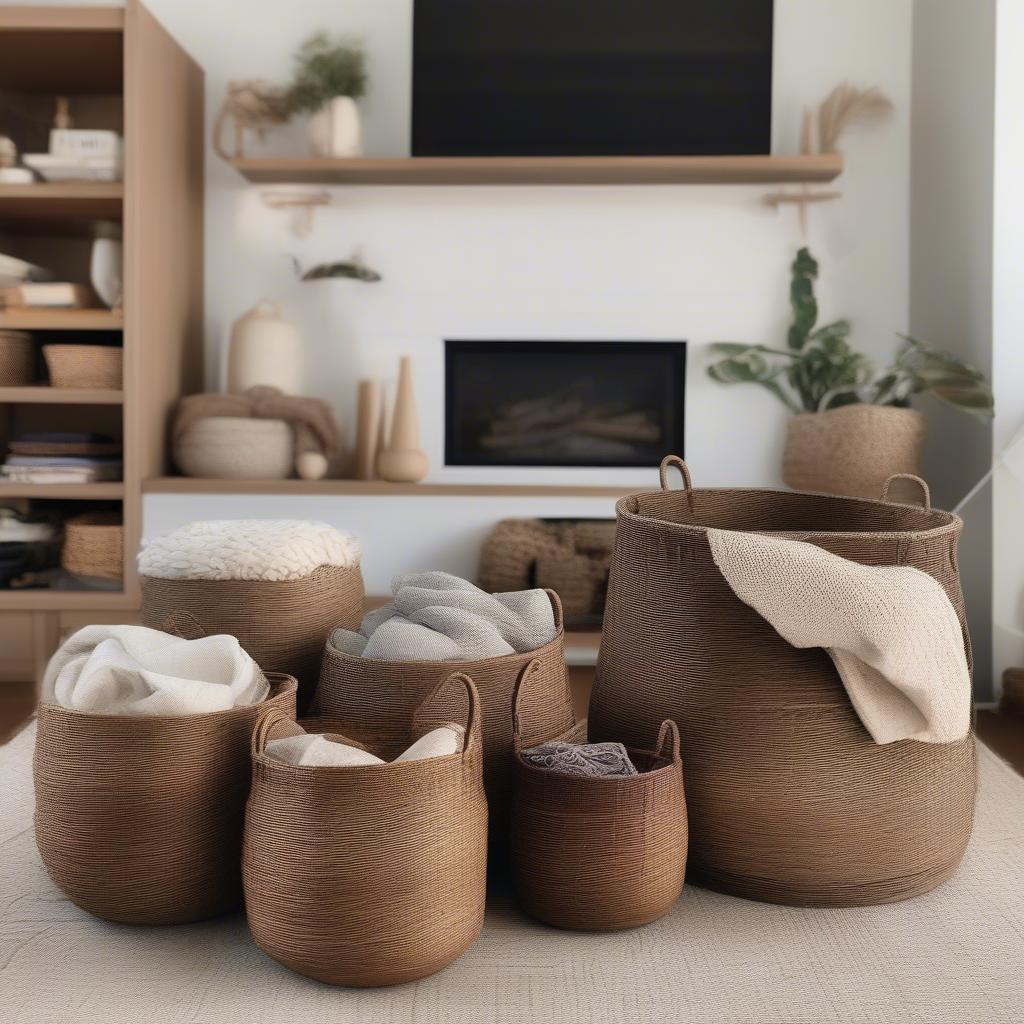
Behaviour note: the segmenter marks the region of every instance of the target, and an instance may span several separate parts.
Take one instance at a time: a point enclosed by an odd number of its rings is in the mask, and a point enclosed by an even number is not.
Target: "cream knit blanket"
[[[881,567],[861,565],[805,542],[772,536],[708,529],[707,534],[714,560],[737,597],[760,613],[789,643],[798,648],[823,647],[832,658],[855,710],[875,742],[881,744],[907,739],[933,743],[953,742],[964,737],[970,725],[971,685],[960,621],[945,591],[933,577],[910,566]]]

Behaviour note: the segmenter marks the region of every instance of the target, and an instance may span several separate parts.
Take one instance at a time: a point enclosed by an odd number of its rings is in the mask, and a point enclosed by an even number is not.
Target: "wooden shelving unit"
[[[8,232],[42,231],[80,222],[121,219],[124,190],[121,183],[39,183],[24,185],[0,184],[0,222]]]
[[[102,482],[83,484],[29,484],[0,482],[0,501],[18,499],[85,500],[122,500],[126,494],[124,484],[120,482]]]
[[[92,405],[116,405],[124,402],[124,390],[69,388],[59,388],[48,386],[30,386],[28,387],[0,387],[0,404]]]
[[[246,158],[233,160],[233,166],[250,182],[262,184],[374,185],[400,186],[431,185],[644,185],[825,183],[833,180],[843,171],[843,158],[839,153],[789,156],[757,155],[727,156],[532,157],[420,157],[384,159],[274,158]]]
[[[0,329],[15,329],[31,331],[118,331],[124,327],[123,313],[119,310],[97,309],[11,309],[0,311]]]

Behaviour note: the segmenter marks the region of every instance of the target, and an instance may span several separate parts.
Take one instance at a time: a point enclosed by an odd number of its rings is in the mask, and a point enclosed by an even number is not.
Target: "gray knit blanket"
[[[585,777],[615,777],[634,776],[639,774],[622,743],[616,742],[603,742],[576,744],[560,741],[550,741],[522,751],[521,756],[524,761],[534,767],[552,770],[564,774]]]

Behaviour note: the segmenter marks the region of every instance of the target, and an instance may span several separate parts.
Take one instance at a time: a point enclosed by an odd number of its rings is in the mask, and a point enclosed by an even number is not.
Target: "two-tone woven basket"
[[[448,720],[452,695],[464,706],[458,718],[467,725],[463,752],[423,760],[354,767],[293,766],[265,754],[267,741],[303,731],[278,710],[270,708],[260,719],[252,739],[253,785],[246,816],[243,868],[247,916],[256,944],[270,956],[298,973],[332,984],[363,987],[396,984],[432,975],[460,956],[479,935],[484,916],[487,844],[487,807],[481,776],[481,707],[476,689],[468,676],[455,672],[436,686],[406,723],[405,744]],[[345,722],[304,722],[310,731],[348,733]]]
[[[528,671],[518,687],[515,703],[515,788],[510,834],[511,865],[518,901],[529,914],[555,927],[589,930],[613,930],[640,926],[656,920],[672,908],[683,889],[687,851],[687,822],[678,729],[671,719],[663,722],[653,749],[627,749],[640,775],[590,778],[571,775],[529,764],[520,753],[532,745],[529,708],[532,700],[523,693],[531,684]]]
[[[908,741],[876,745],[857,716],[829,656],[823,649],[795,649],[732,591],[711,556],[707,528],[786,534],[865,565],[912,565],[941,583],[960,619],[968,658],[970,654],[955,551],[962,523],[956,516],[930,508],[922,481],[923,505],[755,489],[693,489],[685,464],[671,456],[662,464],[662,490],[631,495],[617,503],[618,529],[596,681],[590,707],[590,736],[641,744],[666,716],[675,719],[682,734],[690,833],[689,864],[693,879],[728,893],[775,902],[809,905],[852,906],[891,902],[929,891],[956,871],[972,828],[976,776],[973,735],[948,745]],[[675,463],[683,473],[685,489],[669,491],[666,471]]]
[[[82,514],[69,518],[65,523],[61,563],[64,569],[73,575],[87,579],[120,580],[123,575],[123,527],[120,514],[112,511],[101,511]]]
[[[120,389],[123,384],[123,349],[119,347],[89,344],[47,344],[42,349],[52,386],[61,388]]]
[[[236,909],[241,901],[240,857],[245,805],[251,776],[250,743],[259,712],[270,709],[284,717],[294,717],[296,684],[289,676],[270,676],[272,695],[261,704],[198,715],[141,717],[82,713],[49,703],[39,705],[34,767],[36,840],[44,865],[57,886],[79,907],[101,918],[122,923],[158,925],[197,921]]]

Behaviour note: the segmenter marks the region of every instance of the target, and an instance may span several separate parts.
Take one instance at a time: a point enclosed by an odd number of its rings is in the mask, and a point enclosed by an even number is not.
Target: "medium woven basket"
[[[237,909],[241,902],[240,857],[245,802],[250,782],[250,737],[260,710],[270,707],[283,716],[294,716],[296,683],[287,676],[270,676],[272,695],[262,704],[191,716],[151,717],[86,714],[48,703],[39,705],[34,767],[36,840],[43,863],[56,885],[79,907],[101,918],[122,923],[160,925],[197,921]]]
[[[66,344],[43,345],[43,353],[52,386],[65,388],[120,389],[123,384],[123,349],[115,346]]]
[[[629,749],[629,756],[641,775],[622,777],[585,778],[531,765],[522,759],[523,695],[530,673],[526,673],[518,688],[515,705],[516,768],[510,845],[513,878],[519,902],[534,917],[556,927],[589,930],[615,930],[645,925],[664,915],[675,904],[683,888],[687,851],[687,819],[677,726],[669,719],[662,724],[654,749]]]
[[[329,634],[337,627],[357,629],[362,617],[364,592],[360,568],[323,565],[302,579],[278,581],[169,579],[140,575],[142,601],[141,624],[190,638],[221,633],[233,635],[264,671],[285,672],[296,677],[299,684],[298,708],[304,714],[316,689],[323,649]]]
[[[487,806],[482,785],[480,703],[471,679],[456,672],[436,686],[405,726],[405,744],[447,720],[450,700],[436,701],[443,691],[455,691],[467,729],[463,752],[424,760],[355,767],[293,766],[265,754],[267,740],[302,732],[281,711],[270,708],[260,719],[252,739],[253,786],[247,809],[243,863],[246,910],[255,943],[270,956],[296,972],[328,983],[359,987],[398,984],[436,973],[461,955],[478,936],[484,917],[487,843]],[[310,731],[346,731],[344,722],[324,724]]]
[[[962,623],[965,646],[970,657],[956,557],[960,519],[942,511],[891,502],[749,489],[692,489],[685,464],[671,456],[662,466],[662,491],[632,495],[617,502],[618,531],[596,681],[589,712],[592,737],[641,743],[665,716],[674,718],[682,732],[690,832],[690,877],[720,891],[767,901],[804,905],[853,906],[891,902],[927,892],[951,875],[961,860],[972,826],[976,779],[974,736],[943,746],[906,740],[877,746],[860,721],[825,650],[792,648],[763,618],[736,597],[712,559],[705,529],[783,532],[865,565],[910,565],[933,576],[946,591]],[[667,490],[667,469],[673,462],[684,472],[685,490]]]
[[[31,337],[28,333],[15,331],[0,331],[0,386],[8,387],[27,386],[33,382],[35,365],[35,352]]]
[[[75,576],[108,580],[121,580],[123,573],[123,528],[120,515],[113,512],[92,512],[69,518],[65,523],[61,563],[64,569]]]
[[[427,694],[453,670],[471,674],[480,694],[483,710],[484,777],[494,831],[503,831],[507,818],[513,760],[512,718],[514,689],[524,669],[535,660],[540,664],[533,683],[531,719],[539,742],[562,735],[573,728],[575,720],[564,655],[564,634],[561,605],[556,593],[548,591],[555,617],[556,637],[536,651],[463,662],[441,661],[390,661],[353,657],[329,645],[324,652],[317,701],[319,715],[344,722],[349,735],[371,747],[383,749],[389,757],[400,753],[408,739],[404,723]]]

